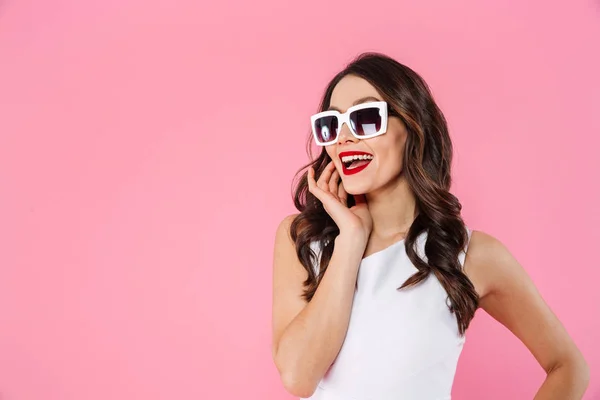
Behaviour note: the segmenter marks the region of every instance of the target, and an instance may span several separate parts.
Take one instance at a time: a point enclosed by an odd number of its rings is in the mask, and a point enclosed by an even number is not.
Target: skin
[[[338,188],[344,198],[350,195],[365,195],[373,224],[365,255],[365,257],[386,247],[405,236],[415,217],[415,199],[405,179],[401,176],[404,148],[407,137],[407,131],[401,119],[390,116],[386,133],[369,139],[357,139],[351,134],[347,125],[343,125],[336,143],[325,147],[336,168],[328,182],[337,184],[341,175],[342,184]],[[359,101],[376,101],[382,99],[376,89],[364,79],[350,75],[343,78],[335,87],[330,101],[331,107],[342,112]],[[366,151],[375,157],[364,170],[354,175],[344,175],[339,153],[352,150]]]
[[[473,230],[464,265],[464,272],[473,283],[480,299],[480,308],[511,331],[529,350],[548,375],[533,400],[556,399],[581,399],[589,381],[589,369],[581,353],[561,323],[543,299],[528,274],[511,253],[498,239],[484,232]],[[389,117],[387,133],[376,137],[362,140],[355,138],[344,123],[336,143],[325,147],[335,168],[328,181],[321,183],[343,200],[349,195],[365,195],[372,220],[372,231],[367,244],[364,257],[384,249],[393,243],[404,238],[415,216],[415,199],[402,173],[403,155],[408,131],[398,117]],[[330,105],[343,113],[356,102],[384,100],[377,90],[364,79],[350,75],[342,79],[333,90]],[[349,150],[358,150],[370,153],[375,157],[366,168],[357,174],[344,176],[338,153]]]

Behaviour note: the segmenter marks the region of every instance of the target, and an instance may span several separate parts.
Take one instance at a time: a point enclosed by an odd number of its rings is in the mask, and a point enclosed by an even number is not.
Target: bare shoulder
[[[274,267],[281,265],[287,265],[291,261],[297,264],[293,261],[298,261],[295,256],[295,244],[291,235],[291,226],[295,219],[300,214],[291,214],[284,217],[279,224],[276,230],[274,244]]]
[[[485,297],[492,292],[497,284],[502,283],[498,279],[502,277],[510,279],[511,275],[518,278],[520,266],[505,245],[497,238],[485,232],[474,230],[473,229],[465,260],[463,270],[475,287],[480,299]]]
[[[290,229],[293,222],[300,213],[294,213],[296,214],[291,214],[284,217],[279,224],[277,228],[276,235],[275,239],[276,245],[280,245],[285,242],[286,237],[290,241],[292,240],[290,234],[291,234]]]
[[[289,227],[292,223],[300,214],[299,213],[295,213],[293,214],[287,215],[282,221],[283,224],[284,222],[287,226],[289,229]]]

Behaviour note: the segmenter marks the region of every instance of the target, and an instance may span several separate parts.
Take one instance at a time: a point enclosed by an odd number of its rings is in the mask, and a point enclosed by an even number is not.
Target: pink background
[[[563,322],[590,363],[592,378],[585,400],[600,399],[600,293],[599,286],[600,164],[598,153],[600,126],[600,4],[596,1],[509,1],[495,2],[463,1],[304,1],[303,5],[271,0],[257,2],[145,0],[75,1],[0,0],[0,400],[208,399],[288,399],[271,358],[271,307],[272,249],[276,224],[295,210],[289,193],[295,171],[308,160],[305,151],[309,115],[314,112],[327,81],[353,57],[365,49],[385,52],[415,69],[428,81],[448,119],[456,151],[453,192],[462,200],[467,224],[501,239],[529,272],[547,302]],[[531,399],[545,376],[541,368],[515,336],[480,310],[469,330],[452,392],[456,399]]]

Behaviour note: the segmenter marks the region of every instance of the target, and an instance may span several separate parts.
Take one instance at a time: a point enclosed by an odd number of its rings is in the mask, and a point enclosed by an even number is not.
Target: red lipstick
[[[370,161],[361,166],[354,168],[350,169],[346,168],[345,163],[341,162],[342,168],[344,175],[352,175],[357,173],[361,171],[367,167],[370,163],[373,160],[368,160]],[[339,153],[338,158],[342,161],[342,158],[346,156],[359,155],[371,155],[372,157],[372,154],[366,152],[360,151],[346,151]]]

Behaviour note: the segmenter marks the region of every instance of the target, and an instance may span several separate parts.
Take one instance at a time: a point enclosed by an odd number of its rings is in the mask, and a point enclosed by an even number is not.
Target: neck
[[[401,176],[398,180],[377,190],[366,194],[369,209],[373,222],[373,228],[370,236],[383,240],[399,240],[405,237],[417,214],[415,197],[405,179]]]

